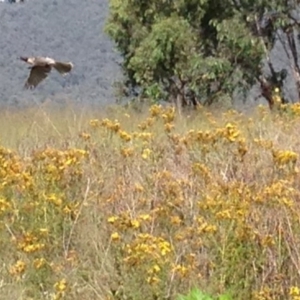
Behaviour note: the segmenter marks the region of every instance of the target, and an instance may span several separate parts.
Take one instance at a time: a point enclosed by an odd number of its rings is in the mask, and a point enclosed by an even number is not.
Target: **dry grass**
[[[119,108],[84,110],[76,108],[52,108],[47,105],[19,111],[1,111],[0,116],[1,135],[0,162],[0,277],[1,299],[146,299],[175,299],[178,293],[186,293],[194,286],[216,295],[229,291],[234,299],[299,299],[300,241],[299,165],[298,158],[299,149],[300,111],[298,105],[287,107],[277,113],[270,113],[266,108],[259,108],[249,116],[232,111],[215,113],[202,108],[186,117],[178,117],[172,107],[153,106],[147,111],[139,113]]]

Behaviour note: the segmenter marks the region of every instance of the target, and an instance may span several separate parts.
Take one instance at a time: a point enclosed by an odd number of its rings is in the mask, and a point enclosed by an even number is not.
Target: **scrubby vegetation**
[[[0,111],[0,262],[0,286],[3,299],[108,299],[112,300],[237,299],[267,300],[272,299],[300,300],[299,269],[300,230],[298,136],[300,125],[300,104],[285,104],[293,100],[285,95],[286,84],[293,79],[299,100],[300,72],[297,56],[299,26],[298,5],[293,2],[280,3],[267,1],[225,1],[221,6],[212,1],[147,1],[109,0],[110,9],[106,30],[122,57],[123,82],[119,82],[119,96],[135,97],[137,111],[132,108],[80,109],[64,104],[57,108],[42,106],[20,110],[9,108]],[[36,102],[51,98],[53,102],[66,99],[104,102],[111,98],[111,83],[116,79],[116,55],[111,53],[111,45],[105,36],[100,37],[105,20],[106,2],[69,0],[65,2],[33,0],[23,5],[2,4],[1,9],[4,29],[0,39],[3,46],[1,63],[3,70],[1,96],[3,102],[16,104],[25,99]],[[48,84],[29,94],[22,90],[24,79],[17,58],[21,55],[47,55],[74,62],[74,72],[63,81],[54,75],[48,79]],[[232,104],[233,94],[242,101],[255,84],[260,88],[260,95],[266,99],[272,111],[262,106],[244,113],[208,108],[201,105]],[[286,61],[277,65],[279,59],[269,56],[279,43]],[[160,107],[163,100],[174,105]],[[146,108],[141,106],[150,102],[157,104]],[[191,105],[194,111],[184,111]]]
[[[299,299],[299,250],[300,246],[299,167],[298,157],[299,147],[300,105],[286,106],[277,113],[262,107],[247,115],[232,110],[223,113],[201,108],[183,117],[177,115],[173,107],[163,107],[155,105],[140,113],[128,110],[110,108],[105,112],[74,110],[69,107],[64,110],[51,110],[45,107],[36,110],[1,112],[1,137],[0,160],[0,257],[1,299],[175,299],[181,294],[187,294],[195,286],[208,295],[231,295],[232,299]]]

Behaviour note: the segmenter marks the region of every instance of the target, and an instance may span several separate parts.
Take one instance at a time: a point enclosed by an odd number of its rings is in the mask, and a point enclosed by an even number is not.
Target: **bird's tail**
[[[21,56],[20,59],[26,62],[28,61],[28,57],[25,57]]]
[[[69,73],[72,69],[75,66],[70,62],[65,63],[63,62],[57,62],[57,60],[53,66],[57,71],[61,74]]]

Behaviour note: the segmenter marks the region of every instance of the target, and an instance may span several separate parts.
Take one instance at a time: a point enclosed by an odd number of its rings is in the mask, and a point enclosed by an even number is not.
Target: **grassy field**
[[[267,108],[259,107],[251,113],[243,114],[233,111],[219,112],[202,108],[178,117],[172,107],[153,106],[140,112],[120,108],[98,109],[85,109],[46,106],[0,112],[0,292],[0,299],[88,299],[147,300],[176,299],[178,294],[186,294],[194,287],[213,295],[230,293],[233,300],[300,299],[300,184],[298,154],[300,150],[300,105],[286,106],[280,111],[271,113]]]

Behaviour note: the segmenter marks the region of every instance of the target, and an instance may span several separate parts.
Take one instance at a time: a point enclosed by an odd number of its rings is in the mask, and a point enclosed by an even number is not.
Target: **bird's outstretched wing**
[[[63,74],[68,73],[72,70],[73,66],[73,64],[69,62],[66,63],[62,62],[57,62],[57,60],[53,66],[59,73],[63,75]]]
[[[51,70],[51,67],[49,66],[34,66],[29,69],[31,69],[30,74],[26,82],[24,87],[27,89],[33,89],[42,81],[46,78]]]

